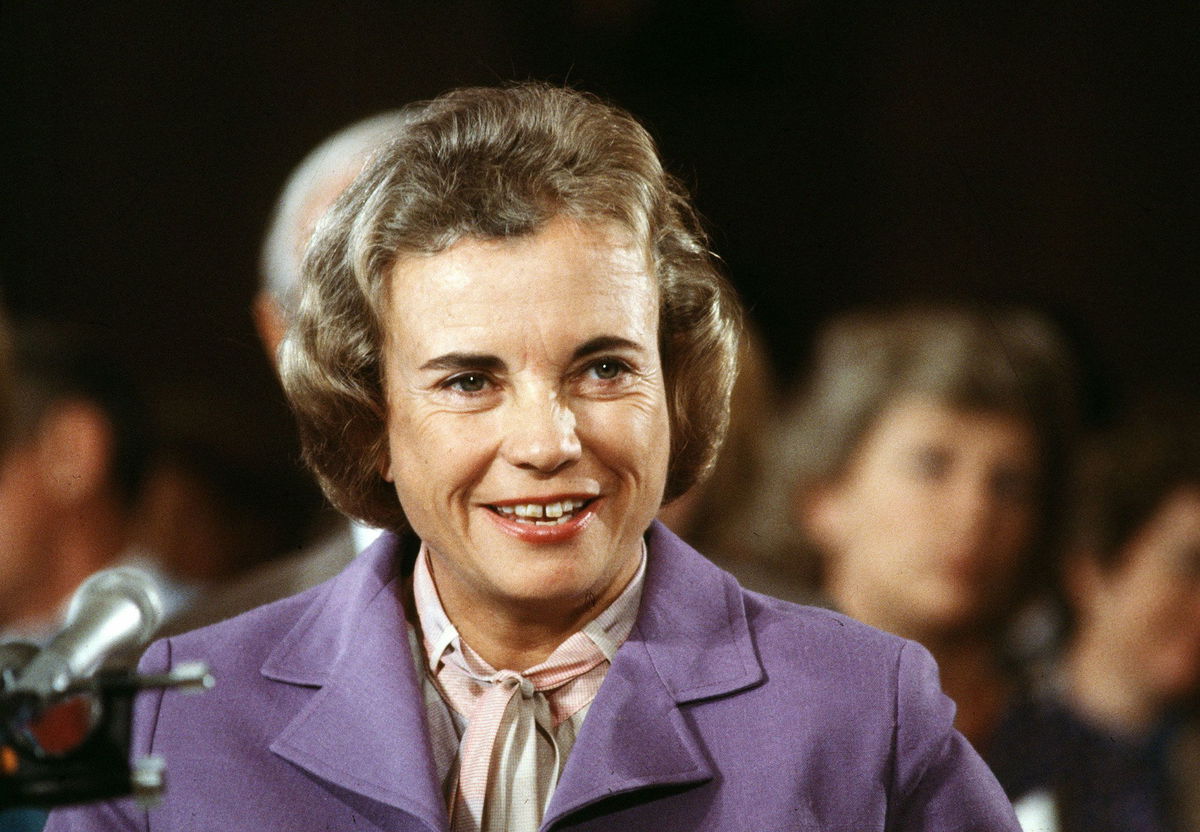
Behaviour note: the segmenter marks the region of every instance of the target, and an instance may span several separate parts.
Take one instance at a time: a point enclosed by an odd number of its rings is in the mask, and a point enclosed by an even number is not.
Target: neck
[[[508,669],[523,672],[543,662],[568,638],[583,627],[590,618],[580,621],[578,625],[560,625],[514,621],[508,616],[494,616],[489,621],[469,618],[455,624],[462,639],[495,669]]]
[[[569,637],[579,631],[615,601],[636,573],[640,563],[640,555],[631,561],[603,593],[565,601],[482,598],[464,591],[459,583],[443,576],[436,568],[434,558],[430,556],[427,561],[443,610],[458,631],[460,638],[494,668],[522,672],[543,662]]]
[[[1116,661],[1111,645],[1102,643],[1085,631],[1076,636],[1067,652],[1065,664],[1066,696],[1073,707],[1089,721],[1123,735],[1143,735],[1149,732],[1161,708],[1157,702],[1142,689],[1137,680],[1120,661]]]

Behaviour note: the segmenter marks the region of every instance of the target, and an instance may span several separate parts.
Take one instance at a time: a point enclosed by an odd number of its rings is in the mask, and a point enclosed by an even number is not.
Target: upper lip
[[[483,504],[490,506],[511,506],[531,504],[539,504],[543,505],[570,500],[582,501],[586,502],[595,499],[599,494],[573,493],[561,493],[547,496],[528,496],[517,498],[489,501]]]

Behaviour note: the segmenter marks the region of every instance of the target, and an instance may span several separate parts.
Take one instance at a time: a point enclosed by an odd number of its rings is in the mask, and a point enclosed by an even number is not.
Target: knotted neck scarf
[[[446,704],[466,720],[467,726],[460,743],[457,781],[449,805],[452,832],[536,832],[565,763],[557,738],[559,726],[592,702],[609,668],[612,655],[628,635],[636,618],[645,568],[645,551],[636,576],[608,608],[556,648],[545,661],[522,672],[494,668],[462,640],[441,606],[428,564],[428,553],[423,545],[414,569],[413,594],[422,627],[427,668]]]

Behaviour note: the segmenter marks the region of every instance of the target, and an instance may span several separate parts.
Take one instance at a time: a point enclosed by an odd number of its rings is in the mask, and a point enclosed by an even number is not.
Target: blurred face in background
[[[841,476],[809,496],[801,507],[805,524],[825,553],[826,590],[839,609],[872,625],[918,639],[942,638],[992,624],[1008,603],[1037,527],[1038,452],[1033,431],[1023,420],[1004,414],[957,409],[925,396],[901,397],[885,409],[860,441]]]
[[[8,445],[0,455],[0,624],[57,613],[56,605],[70,593],[81,576],[72,574],[72,569],[86,568],[85,575],[99,565],[71,557],[80,550],[106,552],[112,541],[89,535],[85,537],[76,531],[96,517],[102,503],[111,503],[110,464],[113,436],[107,419],[97,407],[83,400],[61,399],[48,406],[33,429]]]

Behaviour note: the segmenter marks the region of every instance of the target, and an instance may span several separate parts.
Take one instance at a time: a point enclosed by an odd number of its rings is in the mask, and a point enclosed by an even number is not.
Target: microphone
[[[86,679],[112,654],[141,646],[150,640],[162,620],[162,604],[152,579],[146,572],[130,567],[117,567],[95,573],[82,584],[71,599],[65,627],[16,674],[10,690],[14,694],[24,694],[46,701],[66,692],[74,683]]]

